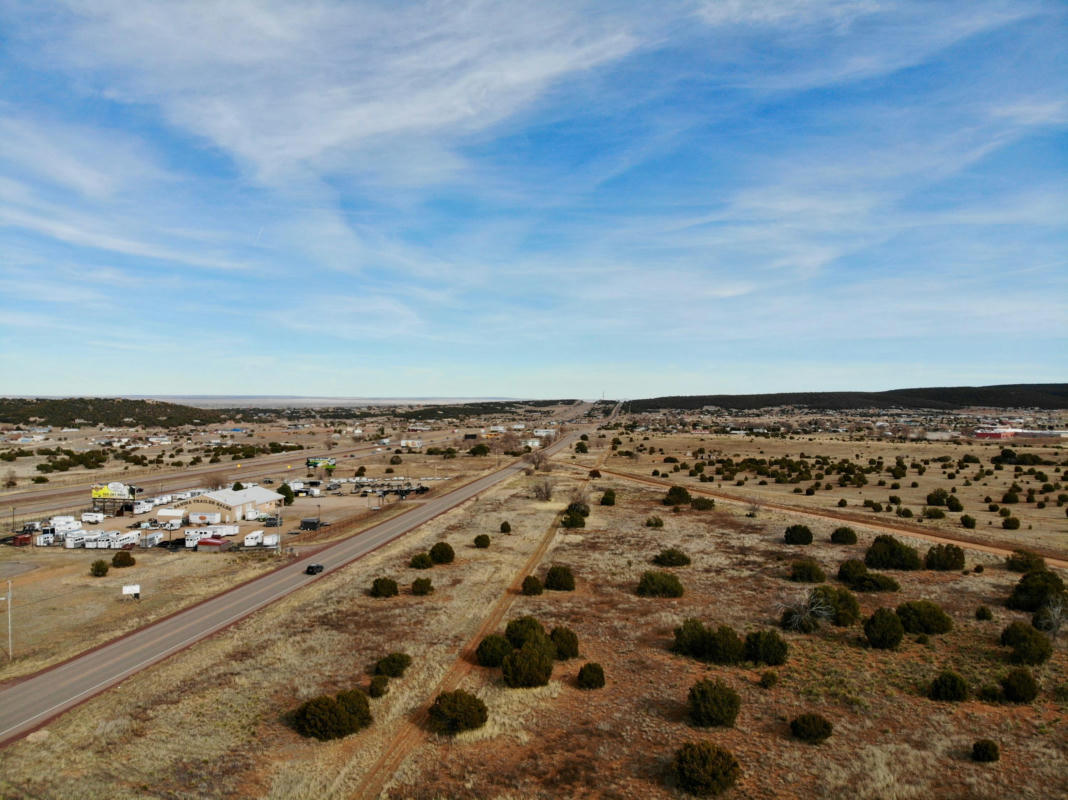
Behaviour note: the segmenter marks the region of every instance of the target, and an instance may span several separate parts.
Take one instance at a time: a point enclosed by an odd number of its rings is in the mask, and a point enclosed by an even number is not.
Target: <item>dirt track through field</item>
[[[755,500],[751,498],[688,486],[687,490],[691,493],[739,505],[758,505],[762,508],[798,515],[858,524],[870,528],[920,539],[937,544],[953,544],[962,545],[977,551],[1008,557],[1017,548],[992,545],[970,537],[949,534],[941,531],[935,534],[919,527],[902,524],[893,524],[853,514],[835,512],[819,509],[811,509],[779,503]],[[672,486],[672,482],[643,477],[607,469],[600,469],[603,475],[666,489]],[[1043,556],[1049,566],[1068,568],[1068,559],[1062,558],[1057,551],[1052,551],[1047,548],[1029,547],[1028,549]],[[575,465],[563,464],[572,469],[580,469]]]
[[[493,606],[474,635],[462,649],[459,658],[431,693],[435,698],[441,693],[455,690],[474,667],[476,650],[483,638],[497,630],[520,592],[524,577],[534,573],[555,538],[563,512],[556,515],[534,550],[503,594]],[[354,797],[359,798],[373,798],[379,796],[390,779],[398,770],[406,758],[427,738],[426,725],[430,703],[420,707],[416,713],[402,723],[402,727],[368,771]],[[328,795],[332,797],[344,779],[347,770],[341,770]],[[602,464],[609,451],[607,449],[598,460],[597,467]],[[585,482],[591,480],[587,475]]]

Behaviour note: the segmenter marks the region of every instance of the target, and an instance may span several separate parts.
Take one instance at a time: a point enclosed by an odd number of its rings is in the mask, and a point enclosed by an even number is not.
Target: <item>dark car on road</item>
[[[305,568],[305,573],[309,575],[315,575],[323,572],[324,568],[323,564],[310,564]]]

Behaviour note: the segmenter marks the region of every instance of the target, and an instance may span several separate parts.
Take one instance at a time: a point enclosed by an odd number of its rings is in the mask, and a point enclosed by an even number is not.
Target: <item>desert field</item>
[[[1068,483],[1061,484],[1068,451],[1063,445],[1024,445],[1008,442],[896,442],[823,435],[785,438],[698,435],[629,434],[609,431],[606,438],[618,437],[623,444],[604,462],[609,469],[647,478],[656,470],[662,479],[695,489],[713,491],[756,505],[772,502],[849,516],[851,520],[868,517],[891,524],[920,525],[924,528],[1008,547],[1037,547],[1068,558],[1068,519],[1065,515]],[[833,462],[844,460],[866,467],[877,461],[891,469],[899,458],[908,466],[906,475],[896,480],[884,470],[866,475],[867,485],[839,487],[837,474],[824,475],[816,466],[810,471],[823,477],[785,484],[762,478],[752,471],[739,471],[731,481],[712,474],[715,460],[728,458],[737,463],[746,459],[807,459],[811,464],[821,455]],[[963,509],[955,512],[941,506],[945,519],[923,519],[927,495],[940,488],[957,496]],[[994,468],[990,460],[1005,447],[1049,461],[1054,465]],[[703,483],[686,468],[674,469],[684,463],[691,467],[701,460],[709,465],[704,472],[714,479]],[[1005,530],[998,512],[1004,507],[1021,522],[1018,530]],[[588,463],[607,442],[599,436],[591,439],[591,455],[581,457]],[[1014,483],[1019,487],[1017,503],[1005,504],[1001,500]],[[976,519],[973,529],[962,528],[961,517],[966,514]],[[910,509],[912,516],[904,519],[893,514],[895,507]],[[865,501],[881,503],[884,511],[878,513],[864,506]],[[956,464],[966,455],[976,457],[979,463]],[[810,496],[804,491],[818,482],[822,486]],[[1035,490],[1034,502],[1027,502],[1028,490]],[[975,477],[980,467],[992,474]],[[898,505],[888,502],[891,495],[900,499]],[[679,463],[664,463],[665,458],[677,458]],[[1043,493],[1042,486],[1057,487]],[[998,509],[988,510],[992,502]]]
[[[910,600],[932,599],[952,617],[953,629],[921,643],[908,634],[896,650],[872,650],[859,627],[822,626],[812,634],[782,632],[790,652],[783,666],[712,665],[672,652],[673,631],[688,617],[746,632],[777,628],[780,607],[811,587],[786,580],[792,561],[804,555],[818,561],[833,586],[839,562],[862,555],[879,530],[856,522],[857,545],[830,544],[834,520],[818,521],[786,511],[721,502],[708,511],[663,506],[664,489],[613,476],[588,479],[589,468],[619,466],[593,435],[589,455],[562,455],[552,472],[517,477],[217,635],[102,694],[0,753],[0,789],[5,797],[459,798],[678,797],[667,768],[677,747],[689,741],[712,741],[732,751],[742,768],[738,783],[725,797],[802,798],[1050,797],[1066,794],[1068,664],[1063,641],[1056,642],[1052,659],[1033,669],[1041,688],[1033,704],[1016,704],[974,699],[1011,668],[997,638],[1009,621],[1031,619],[1003,605],[1020,574],[1006,570],[1003,555],[966,548],[965,571],[891,571],[900,591],[856,594],[863,615]],[[498,670],[478,666],[471,653],[483,636],[528,613],[550,628],[565,625],[578,634],[580,658],[556,662],[549,684],[533,689],[507,689]],[[374,723],[354,735],[327,742],[301,738],[290,726],[289,715],[303,701],[321,694],[369,686],[371,664],[394,650],[410,654],[413,663],[384,696],[370,700]],[[481,698],[489,710],[486,726],[447,739],[425,729],[425,709],[440,691],[461,687]],[[688,688],[702,678],[721,678],[741,696],[740,713],[731,727],[696,728],[687,717]],[[686,589],[681,598],[639,597],[634,590],[654,555],[671,546],[693,559],[689,566],[671,568]],[[525,596],[516,587],[528,572],[544,578],[549,565],[567,565],[577,578],[574,591]],[[834,724],[834,734],[820,746],[791,739],[788,721],[803,712],[818,712]],[[943,668],[960,672],[972,690],[972,699],[953,703],[928,700],[926,687]],[[455,548],[456,560],[427,570],[412,569],[408,560],[441,540]],[[574,685],[579,667],[590,660],[604,665],[606,687],[585,692]],[[581,496],[592,509],[582,528],[559,528],[560,511]],[[971,743],[980,737],[996,740],[1003,754],[995,765],[971,762]],[[808,546],[785,545],[782,531],[799,521],[811,526],[815,540]],[[401,594],[376,600],[366,593],[374,577],[396,578]],[[433,579],[434,593],[415,597],[408,587],[422,576]],[[533,492],[548,479],[553,499],[536,501]],[[898,535],[924,555],[929,542]],[[993,621],[975,619],[980,604],[993,609]],[[771,689],[758,683],[766,670],[779,678]],[[478,533],[491,536],[487,550],[471,544]],[[598,504],[607,489],[616,492],[615,506]],[[871,514],[872,522],[898,522],[894,515]],[[654,514],[663,520],[663,528],[645,527]]]

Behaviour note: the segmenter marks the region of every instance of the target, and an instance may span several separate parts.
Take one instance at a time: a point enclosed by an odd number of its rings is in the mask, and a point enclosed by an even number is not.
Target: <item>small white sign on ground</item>
[[[122,590],[122,596],[132,596],[137,599],[139,599],[141,589],[140,584],[132,584],[128,585],[123,585]]]

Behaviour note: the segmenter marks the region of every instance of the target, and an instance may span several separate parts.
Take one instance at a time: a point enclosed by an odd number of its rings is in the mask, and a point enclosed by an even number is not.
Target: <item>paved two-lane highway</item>
[[[297,561],[278,570],[126,636],[65,663],[15,683],[0,691],[0,744],[11,741],[41,726],[52,718],[148,666],[218,631],[319,577],[303,574],[307,561]],[[320,551],[314,558],[330,572],[339,568],[512,476],[527,465],[515,462],[493,473]],[[567,446],[574,437],[573,433],[546,449],[552,454]]]

